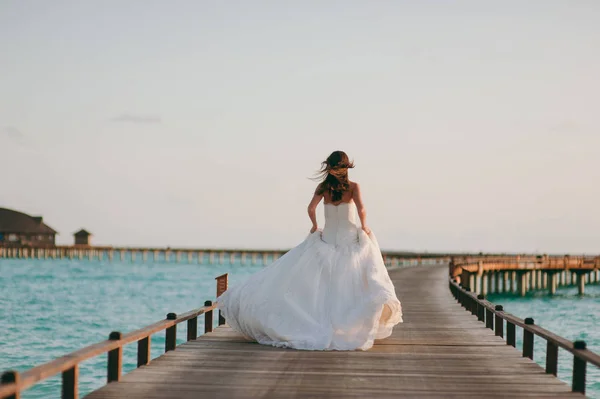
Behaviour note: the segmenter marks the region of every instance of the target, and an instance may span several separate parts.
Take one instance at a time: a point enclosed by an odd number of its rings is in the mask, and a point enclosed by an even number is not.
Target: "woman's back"
[[[356,183],[352,182],[349,182],[350,188],[342,193],[341,200],[335,201],[333,201],[332,197],[330,192],[326,191],[323,192],[323,197],[325,205],[326,204],[331,204],[336,205],[340,203],[349,202],[353,199],[353,194]]]
[[[324,204],[325,224],[322,233],[322,239],[327,243],[334,245],[349,245],[358,241],[358,227],[356,221],[356,212],[354,204],[351,200],[350,202],[343,202],[336,205],[329,203]]]

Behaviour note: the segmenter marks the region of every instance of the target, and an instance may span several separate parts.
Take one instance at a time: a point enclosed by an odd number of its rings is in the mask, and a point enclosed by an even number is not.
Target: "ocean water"
[[[536,324],[550,331],[571,341],[582,340],[586,342],[588,349],[600,354],[600,285],[586,285],[585,296],[579,296],[577,287],[563,287],[558,290],[556,295],[552,296],[545,290],[531,292],[522,298],[514,295],[500,294],[489,295],[487,299],[493,303],[503,305],[504,310],[521,318],[532,317]],[[573,355],[563,349],[559,349],[558,377],[571,386],[572,378]],[[593,398],[600,399],[600,369],[588,363],[587,373],[586,396]],[[534,360],[544,368],[546,359],[546,340],[535,336],[534,341]],[[523,333],[522,328],[516,327],[517,348],[522,350]]]
[[[181,263],[116,261],[22,260],[0,259],[0,318],[3,328],[0,337],[0,371],[11,369],[23,371],[107,338],[111,331],[129,332],[165,318],[168,312],[181,313],[202,306],[205,300],[214,300],[216,288],[214,277],[228,272],[230,284],[240,282],[263,267],[259,265],[217,264],[210,265]],[[490,296],[490,300],[503,305],[506,310],[521,317],[534,317],[538,324],[570,340],[585,339],[591,349],[600,352],[600,286],[589,286],[585,298],[578,297],[576,289],[562,288],[554,298],[541,292],[531,294],[525,298],[502,296]],[[80,397],[104,385],[106,378],[106,355],[101,355],[80,364]],[[23,399],[60,397],[61,379],[58,375],[37,384],[22,394]],[[559,355],[559,377],[570,383],[572,362],[572,356],[562,350]],[[600,398],[600,373],[588,365],[588,396]],[[134,342],[123,349],[123,373],[130,371],[136,367],[136,346]],[[154,358],[164,353],[164,331],[153,336],[151,353]],[[545,342],[535,339],[535,360],[543,363],[545,359]],[[186,322],[178,325],[178,345],[186,340]],[[199,321],[198,332],[204,332],[203,317]],[[522,334],[518,328],[519,346]]]
[[[165,318],[168,312],[182,313],[202,306],[206,300],[214,300],[216,293],[215,277],[228,272],[230,285],[259,270],[262,266],[240,265],[209,265],[174,263],[148,263],[52,260],[22,260],[0,259],[0,318],[3,327],[0,336],[0,371],[11,369],[23,371],[91,344],[107,339],[111,331],[129,332]],[[80,397],[105,384],[107,355],[101,355],[80,364]],[[24,399],[60,397],[61,379],[60,374],[35,385],[21,395]],[[134,370],[137,360],[137,344],[133,343],[125,347],[123,353],[123,373]],[[164,353],[164,331],[152,336],[151,353],[153,359]],[[177,330],[178,344],[186,341],[186,323],[180,323]],[[204,318],[199,317],[198,333],[204,332]],[[217,322],[216,313],[212,319]]]

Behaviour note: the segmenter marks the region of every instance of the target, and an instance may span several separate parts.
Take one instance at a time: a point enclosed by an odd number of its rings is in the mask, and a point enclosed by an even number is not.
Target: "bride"
[[[322,180],[316,189],[308,207],[308,215],[313,224],[309,235],[304,241],[268,266],[253,275],[244,282],[229,289],[218,298],[218,305],[230,327],[261,344],[307,350],[366,350],[372,347],[375,339],[388,338],[394,325],[402,322],[401,306],[384,264],[376,238],[366,223],[366,212],[361,196],[360,185],[348,179],[348,169],[355,167],[343,151],[335,151],[323,162],[320,172]],[[324,199],[325,225],[323,229],[317,228],[316,207]],[[361,223],[360,228],[356,221],[357,212]]]

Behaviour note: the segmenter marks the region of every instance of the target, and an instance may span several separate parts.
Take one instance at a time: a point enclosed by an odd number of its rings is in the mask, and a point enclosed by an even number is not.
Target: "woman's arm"
[[[319,203],[323,197],[323,195],[317,193],[318,189],[314,193],[313,197],[308,206],[308,214],[310,219],[312,223],[312,227],[310,231],[310,233],[314,233],[317,229],[318,228],[316,216],[316,209]]]
[[[367,213],[362,198],[360,187],[359,183],[354,183],[354,187],[352,197],[356,205],[358,213],[362,228],[366,232],[364,233],[370,234],[371,230],[367,225],[366,220]]]

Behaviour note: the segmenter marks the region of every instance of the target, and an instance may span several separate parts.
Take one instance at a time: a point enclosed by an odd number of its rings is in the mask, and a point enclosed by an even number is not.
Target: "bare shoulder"
[[[350,185],[352,191],[355,191],[360,190],[360,186],[358,182],[349,181]]]
[[[314,192],[315,195],[323,195],[324,191],[324,187],[323,183],[320,183],[316,188]]]

